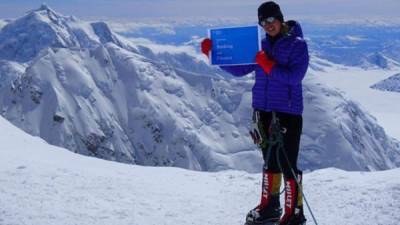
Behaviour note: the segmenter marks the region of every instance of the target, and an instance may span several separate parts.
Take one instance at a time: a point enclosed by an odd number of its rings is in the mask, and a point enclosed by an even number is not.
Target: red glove
[[[256,55],[256,63],[260,65],[263,69],[266,74],[269,75],[272,69],[272,67],[277,63],[274,60],[270,59],[264,51],[259,51]]]
[[[211,39],[207,38],[205,38],[201,43],[201,49],[202,53],[206,55],[207,57],[209,56],[209,52],[212,48],[212,43]]]

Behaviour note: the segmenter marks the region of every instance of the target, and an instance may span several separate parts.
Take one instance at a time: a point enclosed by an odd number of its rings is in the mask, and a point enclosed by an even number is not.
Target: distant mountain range
[[[258,172],[262,165],[260,154],[247,135],[250,124],[252,76],[237,79],[229,78],[219,69],[208,66],[200,54],[154,44],[139,44],[113,32],[105,22],[86,22],[73,17],[66,17],[44,5],[24,16],[8,23],[0,30],[0,108],[2,116],[32,135],[39,136],[51,144],[61,146],[78,153],[121,162],[153,166],[175,166],[196,170],[215,171],[227,169],[237,169]],[[317,59],[310,68],[310,73],[305,82],[305,100],[306,106],[301,158],[300,163],[305,169],[336,167],[351,170],[378,170],[400,166],[400,147],[399,142],[387,136],[376,120],[363,111],[357,104],[313,79],[313,75],[328,65]],[[191,44],[185,48],[192,49]],[[199,44],[194,40],[193,45]]]
[[[326,59],[335,63],[350,66],[356,66],[366,68],[388,69],[400,65],[400,38],[400,26],[398,23],[386,24],[370,21],[354,23],[328,23],[306,22],[300,21],[311,51],[320,58]],[[196,45],[196,39],[200,39],[207,36],[207,29],[212,27],[233,26],[247,25],[255,22],[225,21],[210,21],[194,22],[191,23],[179,22],[173,23],[150,23],[145,24],[141,23],[110,23],[121,34],[128,37],[145,38],[157,43],[178,45],[187,44],[192,44]]]

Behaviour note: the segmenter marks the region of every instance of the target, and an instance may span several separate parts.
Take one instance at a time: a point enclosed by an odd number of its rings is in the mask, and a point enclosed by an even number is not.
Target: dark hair
[[[260,21],[264,19],[269,17],[273,17],[277,19],[281,22],[283,23],[284,22],[284,18],[282,13],[278,4],[272,1],[267,1],[269,2],[265,2],[259,6],[258,11],[258,20]]]

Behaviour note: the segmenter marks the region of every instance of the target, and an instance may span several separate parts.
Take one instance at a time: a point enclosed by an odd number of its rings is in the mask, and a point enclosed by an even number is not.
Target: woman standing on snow
[[[266,31],[266,38],[262,40],[262,50],[255,56],[256,65],[221,66],[221,68],[235,76],[243,76],[255,71],[255,83],[252,90],[253,98],[252,106],[254,110],[253,120],[257,127],[251,133],[255,143],[259,144],[262,150],[264,161],[262,185],[261,202],[247,214],[246,224],[250,225],[254,224],[277,223],[281,225],[304,225],[306,220],[303,211],[301,184],[302,172],[297,167],[297,161],[299,152],[300,138],[302,131],[302,115],[303,109],[302,82],[307,70],[309,62],[308,48],[303,36],[299,23],[295,21],[284,21],[283,15],[278,4],[269,0],[258,7],[258,23]],[[283,150],[278,150],[276,146],[268,147],[264,141],[270,137],[270,129],[275,114],[283,131]],[[285,212],[281,218],[282,210],[280,206],[279,195],[282,173],[285,181]],[[201,50],[207,56],[212,47],[211,39],[204,39],[201,44]]]

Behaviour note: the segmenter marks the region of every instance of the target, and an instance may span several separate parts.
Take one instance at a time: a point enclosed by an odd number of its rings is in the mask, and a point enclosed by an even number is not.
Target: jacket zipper
[[[265,94],[266,96],[265,107],[263,108],[267,109],[268,108],[269,94],[269,89],[268,87],[269,83],[269,79],[267,76],[266,80],[266,84],[265,88],[266,90]]]

